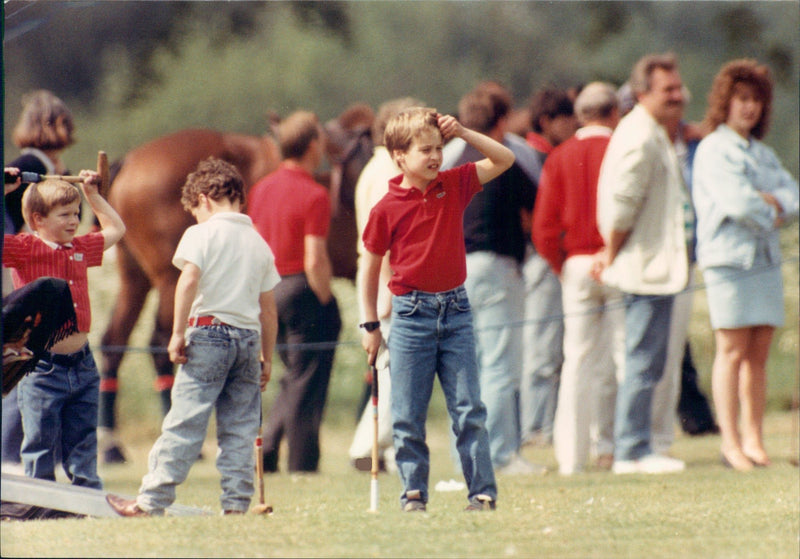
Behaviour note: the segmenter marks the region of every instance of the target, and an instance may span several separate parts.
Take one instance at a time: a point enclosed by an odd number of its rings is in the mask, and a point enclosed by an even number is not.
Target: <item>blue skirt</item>
[[[732,329],[763,325],[779,327],[784,324],[785,316],[782,275],[780,264],[770,264],[764,254],[757,254],[753,267],[748,269],[729,267],[712,267],[704,270],[703,275],[706,286],[711,324],[713,329]]]

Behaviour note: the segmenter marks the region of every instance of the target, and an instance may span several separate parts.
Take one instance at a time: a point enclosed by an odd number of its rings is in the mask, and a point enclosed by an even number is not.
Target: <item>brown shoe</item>
[[[602,454],[597,457],[596,461],[596,465],[597,469],[605,471],[609,471],[612,469],[614,461],[614,454]]]
[[[229,509],[227,509],[223,511],[223,515],[243,515],[247,512],[245,511]]]
[[[130,500],[111,494],[107,494],[106,499],[111,508],[121,516],[126,517],[139,517],[150,516],[150,514],[139,507],[136,500]]]

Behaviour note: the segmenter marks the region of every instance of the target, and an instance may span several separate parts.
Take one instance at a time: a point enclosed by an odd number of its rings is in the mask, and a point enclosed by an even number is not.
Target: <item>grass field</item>
[[[284,473],[266,476],[267,499],[277,511],[271,516],[219,517],[219,477],[212,462],[216,451],[212,426],[203,453],[205,457],[194,466],[187,482],[178,488],[178,503],[208,509],[212,517],[68,520],[0,524],[0,553],[4,557],[523,557],[622,557],[797,558],[800,551],[800,485],[797,467],[789,461],[798,457],[798,417],[790,405],[797,389],[797,265],[796,260],[787,266],[787,326],[776,337],[769,369],[769,412],[765,427],[767,445],[775,466],[741,475],[726,469],[719,462],[719,437],[677,437],[672,454],[687,461],[687,472],[669,476],[616,476],[600,471],[566,478],[552,473],[542,477],[500,477],[498,510],[493,513],[464,513],[466,491],[432,492],[427,514],[406,514],[399,511],[400,482],[395,474],[381,474],[379,514],[369,513],[369,475],[356,472],[348,465],[347,451],[354,429],[357,403],[363,390],[364,358],[359,346],[353,288],[348,282],[337,281],[334,287],[345,316],[322,434],[323,456],[319,475],[294,476]],[[160,429],[160,405],[152,389],[153,369],[146,351],[133,350],[126,358],[120,373],[119,430],[131,460],[123,466],[103,466],[99,469],[108,491],[133,495],[146,468],[146,456]],[[452,464],[441,392],[436,389],[428,429],[432,457],[431,488],[439,480],[461,479]],[[97,346],[117,290],[111,261],[90,276],[94,312],[92,342]],[[705,293],[698,291],[690,334],[706,393],[713,348],[704,307]],[[135,349],[147,346],[154,303],[151,299],[130,343]],[[526,458],[556,468],[551,449],[524,448]],[[265,395],[265,410],[275,396],[278,382],[271,383]],[[276,380],[283,368],[275,367]]]

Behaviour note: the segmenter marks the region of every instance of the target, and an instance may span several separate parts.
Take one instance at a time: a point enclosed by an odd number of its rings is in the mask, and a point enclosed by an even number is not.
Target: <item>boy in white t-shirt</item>
[[[148,473],[144,477],[136,500],[128,500],[112,495],[107,496],[109,504],[122,516],[160,515],[174,502],[176,486],[183,482],[201,450],[212,410],[216,412],[219,451],[216,464],[221,476],[221,507],[224,514],[240,514],[247,511],[254,491],[253,480],[254,459],[253,446],[260,423],[260,395],[269,380],[277,330],[277,312],[272,289],[280,282],[271,249],[254,228],[250,217],[239,212],[245,200],[243,180],[234,166],[218,159],[210,158],[199,164],[197,170],[188,176],[182,192],[182,204],[199,222],[185,230],[172,261],[182,271],[176,287],[173,332],[168,348],[171,361],[180,365],[172,391],[172,406],[162,425],[162,433],[150,452]]]

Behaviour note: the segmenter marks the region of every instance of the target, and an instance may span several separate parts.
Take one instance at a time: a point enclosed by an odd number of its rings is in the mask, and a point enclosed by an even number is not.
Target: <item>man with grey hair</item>
[[[602,280],[605,284],[622,290],[625,303],[625,372],[618,391],[615,420],[615,458],[613,469],[616,474],[643,473],[659,474],[682,471],[686,466],[682,461],[655,453],[651,446],[651,411],[654,388],[664,372],[674,298],[688,283],[689,256],[694,220],[690,199],[676,152],[666,126],[681,119],[685,103],[684,90],[676,58],[670,54],[644,56],[634,65],[630,82],[638,104],[623,118],[612,136],[602,164],[598,185],[598,225],[606,245],[603,262]]]
[[[621,295],[615,288],[598,283],[592,278],[605,245],[596,223],[597,182],[602,161],[613,130],[620,120],[615,88],[608,83],[594,82],[584,87],[575,102],[575,113],[581,126],[572,137],[555,148],[545,162],[534,207],[533,240],[537,251],[549,264],[561,280],[564,314],[564,357],[553,432],[555,454],[561,475],[570,475],[584,470],[590,451],[590,426],[596,425],[595,452],[598,466],[609,470],[613,461],[613,426],[617,384],[616,373],[624,356],[619,349],[624,334],[620,303]]]

